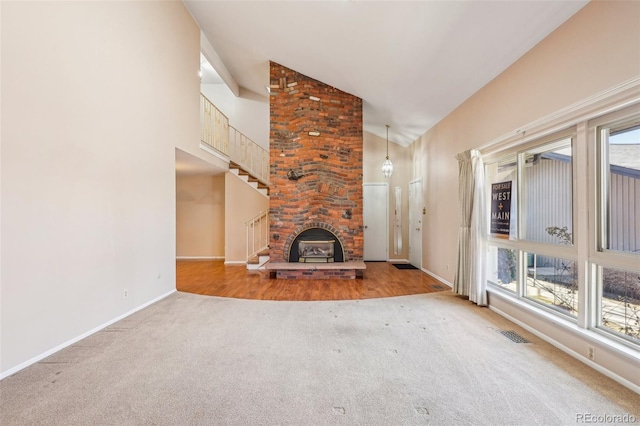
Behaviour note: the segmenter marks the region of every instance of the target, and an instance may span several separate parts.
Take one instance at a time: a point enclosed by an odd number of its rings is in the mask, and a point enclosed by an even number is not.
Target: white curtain
[[[469,300],[481,306],[487,306],[486,283],[486,213],[484,165],[478,150],[469,150],[455,156],[459,163],[459,195],[461,222],[458,239],[458,252],[453,289],[455,293],[469,297]]]

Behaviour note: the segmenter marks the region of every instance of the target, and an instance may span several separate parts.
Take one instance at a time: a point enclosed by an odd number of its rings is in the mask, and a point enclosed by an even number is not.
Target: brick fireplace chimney
[[[363,151],[362,104],[361,99],[275,63],[270,62],[270,252],[272,260],[276,262],[288,261],[291,243],[297,235],[309,228],[323,228],[335,235],[344,248],[344,261],[361,261],[363,257],[363,208],[362,171]]]

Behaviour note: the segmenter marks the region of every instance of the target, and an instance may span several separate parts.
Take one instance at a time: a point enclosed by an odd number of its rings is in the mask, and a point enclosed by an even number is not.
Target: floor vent
[[[531,342],[521,336],[517,333],[513,331],[506,331],[502,330],[504,331],[499,331],[500,333],[508,338],[512,341],[516,343],[529,343]]]

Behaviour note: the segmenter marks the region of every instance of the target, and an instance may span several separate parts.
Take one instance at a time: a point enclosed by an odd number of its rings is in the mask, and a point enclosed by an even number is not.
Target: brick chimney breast
[[[334,232],[344,246],[344,261],[359,261],[363,259],[362,163],[363,159],[362,100],[356,97],[271,61],[270,70],[270,253],[273,262],[287,261],[286,247],[300,230],[319,225]]]

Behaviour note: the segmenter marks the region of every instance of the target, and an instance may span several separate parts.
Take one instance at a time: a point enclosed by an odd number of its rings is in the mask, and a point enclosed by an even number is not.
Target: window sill
[[[605,331],[587,329],[580,327],[574,322],[564,317],[560,314],[556,314],[545,309],[518,299],[516,295],[501,289],[498,287],[488,286],[487,290],[491,296],[497,297],[507,302],[517,308],[530,314],[547,323],[558,327],[563,331],[570,333],[584,340],[589,344],[593,344],[604,349],[608,349],[617,356],[621,356],[633,362],[640,362],[640,352],[637,347],[634,347],[633,343],[619,342],[617,338],[607,335]],[[552,344],[555,342],[571,350],[565,342],[560,341],[537,330],[534,326],[522,322],[519,318],[515,318],[530,331]]]

